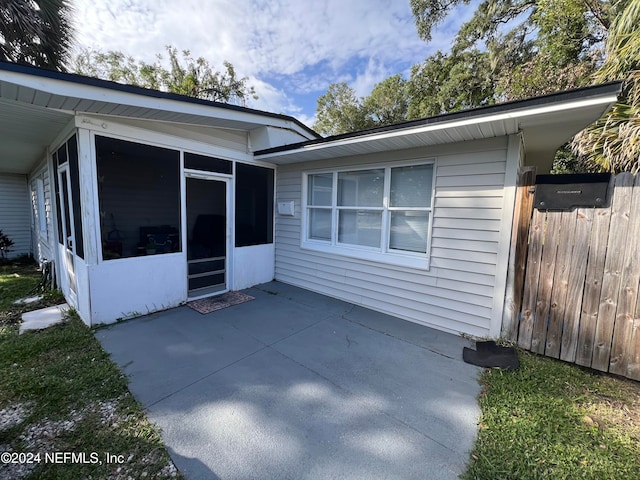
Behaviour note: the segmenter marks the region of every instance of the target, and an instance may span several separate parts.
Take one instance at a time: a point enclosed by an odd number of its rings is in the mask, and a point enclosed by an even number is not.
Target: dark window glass
[[[67,141],[67,147],[69,162],[69,168],[71,187],[74,226],[75,248],[75,254],[81,258],[85,258],[84,257],[82,223],[80,194],[79,173],[78,158],[77,139],[75,135]]]
[[[180,238],[180,156],[178,151],[121,140],[96,136],[96,147],[101,234],[103,259],[107,260],[116,258],[177,252],[181,251]]]
[[[206,171],[227,174],[232,174],[232,162],[222,159],[185,152],[184,157],[184,164],[185,168],[190,169]]]
[[[236,207],[235,224],[235,239],[236,247],[273,243],[273,214],[274,192],[274,173],[272,169],[236,163],[236,176],[235,203]]]
[[[60,175],[60,179],[61,185],[63,202],[64,214],[65,232],[67,236],[70,236],[71,228],[71,221],[69,204],[68,200],[68,187],[67,172],[63,170]],[[65,244],[69,249],[69,246],[66,242]]]
[[[54,173],[54,186],[55,198],[56,212],[57,222],[58,240],[60,244],[64,244],[63,232],[62,225],[62,215],[60,206],[61,202],[59,192],[60,194],[60,189],[57,171],[57,169]],[[56,151],[53,156],[54,165],[58,166],[58,154]]]
[[[57,165],[59,166],[64,164],[68,161],[67,152],[67,145],[65,144],[58,149],[57,154]]]

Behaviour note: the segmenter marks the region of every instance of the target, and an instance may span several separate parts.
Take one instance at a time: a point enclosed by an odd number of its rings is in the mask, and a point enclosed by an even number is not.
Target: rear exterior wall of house
[[[7,254],[7,258],[14,258],[21,255],[30,254],[32,245],[31,240],[29,200],[29,194],[26,175],[8,174],[0,174],[0,229],[4,235],[14,242]]]
[[[277,202],[295,201],[295,216],[276,215],[276,280],[292,284],[444,331],[488,337],[499,303],[495,301],[496,295],[504,296],[505,242],[509,243],[510,223],[512,200],[505,187],[505,178],[508,174],[509,137],[493,139],[300,164],[279,166],[277,180]],[[304,173],[331,169],[358,168],[363,165],[387,165],[421,159],[434,159],[434,188],[429,268],[412,268],[303,248]]]
[[[29,189],[31,212],[31,233],[33,241],[33,245],[32,254],[37,261],[49,260],[54,261],[54,237],[52,201],[53,188],[47,162],[43,160],[43,163],[36,168],[29,177]]]

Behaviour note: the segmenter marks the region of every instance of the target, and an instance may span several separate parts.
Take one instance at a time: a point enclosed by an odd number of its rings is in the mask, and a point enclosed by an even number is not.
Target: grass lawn
[[[587,479],[636,480],[640,478],[640,383],[601,374],[566,363],[520,351],[521,366],[517,371],[486,370],[481,378],[484,388],[480,398],[482,414],[477,441],[468,470],[462,478],[467,480],[476,479]]]
[[[171,462],[156,428],[148,422],[142,409],[129,392],[126,379],[111,361],[90,330],[75,314],[71,313],[63,324],[44,330],[18,335],[17,323],[23,311],[63,302],[59,294],[49,293],[39,302],[25,306],[15,306],[12,301],[25,295],[38,283],[39,273],[33,265],[0,266],[0,453],[0,479],[79,478],[104,479],[182,478]]]
[[[81,478],[99,479],[182,478],[171,462],[157,430],[147,420],[142,409],[128,391],[127,382],[87,327],[72,313],[64,324],[41,331],[18,335],[17,324],[24,311],[63,302],[59,293],[48,293],[36,304],[16,306],[12,301],[26,295],[38,282],[39,274],[33,265],[0,266],[0,452],[13,453],[12,459],[20,460],[19,454],[31,454],[31,463],[0,463],[0,479]],[[521,366],[517,371],[486,370],[481,378],[484,388],[480,398],[482,413],[477,442],[468,469],[462,478],[466,480],[586,479],[638,480],[640,470],[640,384],[520,351]],[[76,458],[64,457],[65,452],[81,456]]]

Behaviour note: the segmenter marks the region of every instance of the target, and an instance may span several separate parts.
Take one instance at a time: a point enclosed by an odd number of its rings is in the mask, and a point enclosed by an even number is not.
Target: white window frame
[[[364,260],[425,270],[429,270],[433,226],[436,176],[436,158],[421,158],[408,161],[379,164],[356,165],[337,168],[311,170],[303,172],[302,179],[302,201],[301,248],[303,249],[345,256]],[[430,207],[390,207],[391,169],[418,165],[433,165],[431,192]],[[382,207],[341,207],[337,206],[338,190],[338,174],[342,172],[351,172],[364,171],[374,169],[384,169],[384,190]],[[380,248],[342,243],[338,242],[338,211],[344,209],[367,210],[382,210],[381,244]],[[391,213],[397,210],[405,211],[410,210],[427,211],[429,216],[427,238],[426,253],[413,252],[393,249],[389,248]],[[316,206],[308,205],[308,189],[309,175],[328,174],[333,175],[331,206]],[[310,216],[308,212],[313,209],[320,209],[331,210],[331,240],[324,240],[309,238],[310,226]]]
[[[38,229],[40,233],[46,237],[48,233],[47,230],[46,205],[45,198],[44,180],[41,175],[35,178],[36,190],[37,216],[38,224]]]

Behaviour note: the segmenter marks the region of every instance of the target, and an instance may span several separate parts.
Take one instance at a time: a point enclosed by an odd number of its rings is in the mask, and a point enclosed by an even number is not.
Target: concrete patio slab
[[[151,420],[159,425],[175,464],[187,478],[238,479],[359,479],[368,478],[407,479],[455,479],[463,470],[475,438],[479,411],[476,400],[480,388],[477,379],[480,369],[462,362],[461,355],[466,340],[274,281],[245,291],[256,300],[203,315],[185,306],[98,330],[95,334],[130,379],[131,391],[145,406]]]

